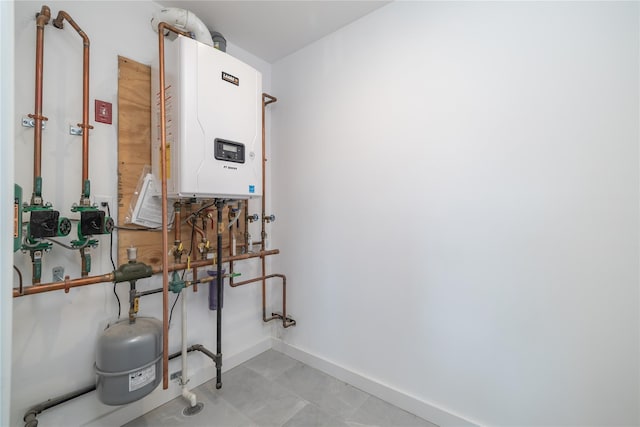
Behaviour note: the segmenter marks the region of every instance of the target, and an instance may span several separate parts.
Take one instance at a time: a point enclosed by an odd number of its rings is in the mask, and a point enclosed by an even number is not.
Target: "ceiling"
[[[256,1],[225,1],[159,0],[158,3],[164,6],[183,8],[195,13],[207,26],[210,30],[218,31],[231,43],[271,63],[276,61],[329,34],[390,2],[378,0],[354,1],[272,1],[268,0]]]

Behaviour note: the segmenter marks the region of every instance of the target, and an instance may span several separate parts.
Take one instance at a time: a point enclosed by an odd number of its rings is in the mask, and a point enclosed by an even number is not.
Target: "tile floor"
[[[196,415],[186,416],[181,414],[187,403],[180,397],[128,423],[125,427],[158,426],[263,426],[286,427],[304,426],[331,427],[381,426],[390,427],[402,426],[435,427],[435,425],[413,415],[339,380],[274,350],[269,350],[223,374],[223,389],[215,390],[215,381],[209,381],[194,390],[198,397],[198,401],[204,403],[204,409]]]

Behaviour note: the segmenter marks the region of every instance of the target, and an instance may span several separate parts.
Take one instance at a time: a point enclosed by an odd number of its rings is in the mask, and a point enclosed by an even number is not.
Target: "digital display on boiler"
[[[216,138],[214,142],[215,146],[215,158],[219,160],[237,163],[245,163],[245,148],[244,144],[232,141]]]

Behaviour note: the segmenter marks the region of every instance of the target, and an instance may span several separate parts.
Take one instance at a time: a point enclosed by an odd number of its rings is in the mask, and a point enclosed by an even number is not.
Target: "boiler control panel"
[[[216,138],[214,142],[215,144],[215,149],[214,153],[215,159],[220,160],[238,163],[245,163],[245,149],[244,144],[227,140]]]

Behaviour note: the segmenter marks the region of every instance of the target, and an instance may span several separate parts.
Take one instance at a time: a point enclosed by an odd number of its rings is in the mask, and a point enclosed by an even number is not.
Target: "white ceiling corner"
[[[319,1],[315,0],[299,1],[238,1],[161,0],[157,2],[163,6],[183,8],[195,13],[207,26],[210,30],[218,31],[230,42],[270,63],[274,62],[335,31],[390,2],[381,0],[353,1]]]

